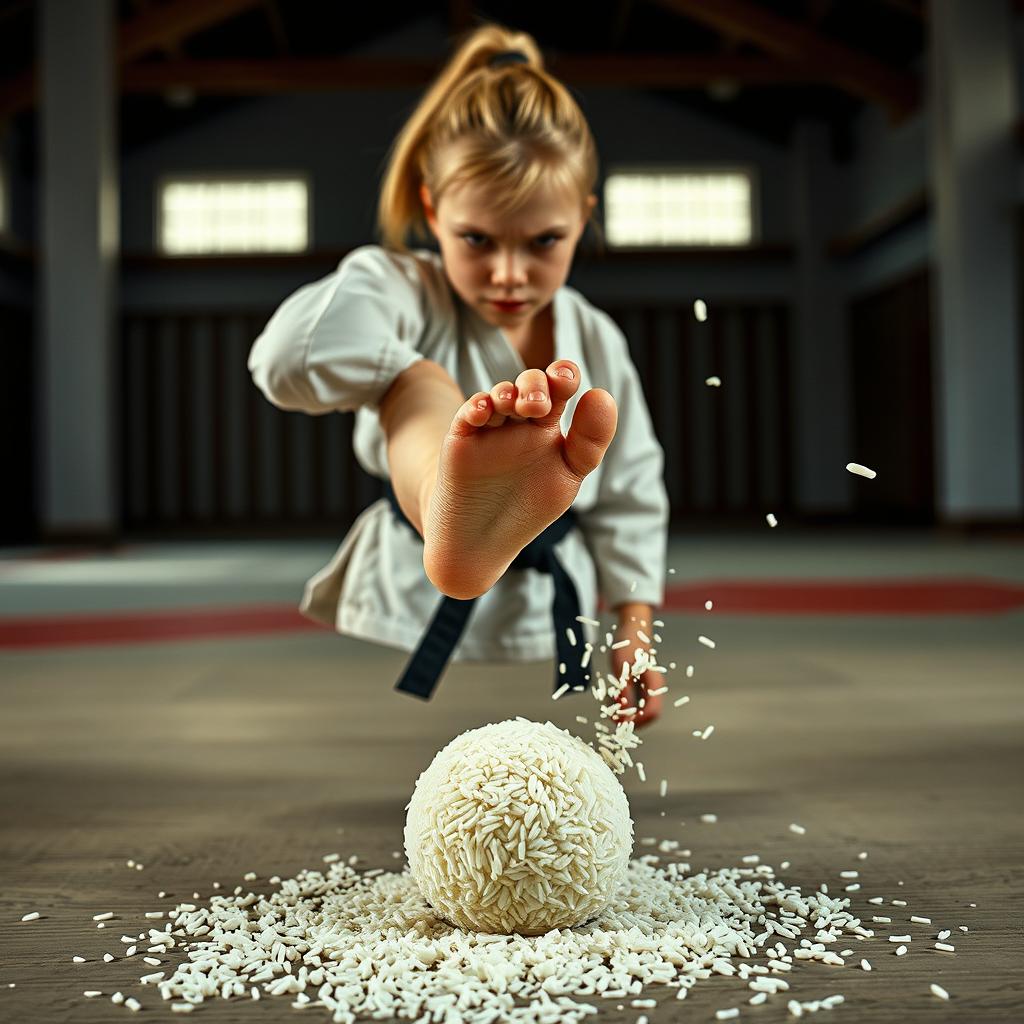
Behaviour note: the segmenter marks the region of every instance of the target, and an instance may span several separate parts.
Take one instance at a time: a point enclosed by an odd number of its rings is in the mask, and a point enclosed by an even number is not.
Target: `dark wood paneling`
[[[353,416],[308,416],[273,409],[252,384],[245,365],[247,349],[268,319],[265,311],[210,314],[128,314],[122,329],[122,421],[143,432],[121,451],[123,471],[143,474],[124,489],[124,524],[129,531],[173,534],[193,531],[266,533],[343,532],[362,508],[380,493],[380,486],[360,469],[351,450]],[[691,308],[637,306],[611,310],[628,338],[656,432],[666,452],[666,480],[676,521],[700,515],[743,520],[786,509],[791,492],[788,378],[788,320],[785,308],[760,302],[718,306],[707,324],[695,324]],[[195,461],[202,444],[214,478],[207,485]],[[723,377],[723,388],[709,388],[703,381],[711,372]],[[766,356],[777,364],[768,381],[760,370]],[[704,353],[695,364],[688,349],[697,344]],[[783,389],[773,396],[763,393],[774,381]],[[765,445],[775,446],[765,460]]]
[[[660,310],[616,306],[608,311],[626,335],[643,385],[657,435],[666,452],[666,479],[675,523],[692,522],[694,518],[734,523],[761,518],[767,511],[788,512],[792,506],[791,415],[789,385],[789,313],[783,305],[750,302],[716,305],[706,324],[697,324],[689,307]],[[709,387],[704,380],[713,374],[723,379],[721,388]],[[675,396],[671,403],[662,399],[665,392]],[[762,372],[766,362],[773,372]]]
[[[0,428],[4,442],[4,498],[0,505],[0,544],[20,543],[33,539],[36,533],[34,396],[36,388],[34,367],[33,320],[31,311],[23,307],[0,306],[0,359],[3,371],[0,375]]]
[[[857,483],[854,489],[857,520],[928,525],[934,522],[935,494],[929,279],[927,271],[922,270],[882,289],[856,298],[849,307],[849,323],[854,449],[850,459],[872,467],[879,475],[868,488]]]

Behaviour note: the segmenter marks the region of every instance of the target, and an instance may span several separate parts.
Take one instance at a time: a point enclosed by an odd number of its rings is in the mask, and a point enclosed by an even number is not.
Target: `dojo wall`
[[[669,486],[679,527],[709,521],[756,527],[766,510],[785,512],[791,521],[934,523],[936,516],[930,371],[931,263],[934,245],[929,207],[928,107],[896,126],[871,106],[858,115],[841,159],[824,124],[801,123],[787,145],[772,143],[654,94],[589,88],[579,95],[597,137],[603,169],[650,163],[742,163],[757,171],[761,248],[746,256],[579,260],[570,282],[619,319],[628,334],[666,450]],[[290,417],[270,408],[248,383],[243,357],[262,320],[295,288],[330,271],[331,255],[371,241],[376,188],[388,145],[418,96],[413,91],[269,97],[240,103],[174,134],[122,153],[118,425],[122,524],[130,533],[335,531],[376,492],[348,455],[348,417]],[[312,256],[293,259],[174,261],[154,259],[155,195],[163,174],[266,171],[305,172],[312,185]],[[4,342],[28,346],[35,284],[30,259],[0,257],[0,309],[21,311],[4,322]],[[17,241],[31,247],[36,237],[34,182],[17,178],[28,133],[6,135]],[[884,464],[885,483],[869,495],[841,469],[849,459]],[[695,296],[707,300],[712,314],[708,326],[683,321]],[[382,40],[380,52],[428,52],[415,32],[405,48]],[[33,494],[32,466],[15,468],[16,486]],[[727,384],[717,394],[702,386],[704,372],[718,372]],[[903,207],[905,213],[884,231],[863,230]],[[35,419],[13,400],[14,425]],[[872,374],[882,363],[890,368],[884,388]],[[18,401],[31,404],[30,388],[20,391]]]

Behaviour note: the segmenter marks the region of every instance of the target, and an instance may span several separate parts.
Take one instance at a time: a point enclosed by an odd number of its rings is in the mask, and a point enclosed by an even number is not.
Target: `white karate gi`
[[[396,376],[419,359],[428,358],[444,367],[467,396],[516,377],[527,367],[505,336],[462,302],[449,285],[439,256],[426,250],[404,255],[369,245],[351,252],[331,275],[298,290],[281,305],[254,344],[248,361],[254,380],[273,405],[314,414],[355,411],[354,448],[357,460],[370,475],[389,480],[385,439],[376,408]],[[662,450],[655,437],[637,373],[622,334],[612,320],[569,287],[561,287],[553,298],[555,357],[577,363],[582,375],[579,391],[567,405],[561,427],[566,433],[579,397],[592,386],[607,389],[618,405],[618,431],[600,466],[584,480],[573,506],[579,524],[554,549],[577,588],[582,615],[595,617],[598,590],[609,608],[630,600],[658,606],[663,600],[668,510]],[[301,611],[347,635],[407,650],[415,649],[442,598],[423,572],[421,539],[396,517],[385,498],[361,512],[331,562],[307,583]],[[452,660],[524,661],[551,658],[555,650],[551,613],[552,577],[532,570],[509,570],[477,603]]]

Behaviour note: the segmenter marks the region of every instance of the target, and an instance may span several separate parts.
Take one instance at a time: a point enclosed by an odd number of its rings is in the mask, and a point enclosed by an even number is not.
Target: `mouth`
[[[499,300],[490,299],[489,302],[495,308],[503,312],[516,312],[526,307],[527,303],[523,300],[519,301]]]

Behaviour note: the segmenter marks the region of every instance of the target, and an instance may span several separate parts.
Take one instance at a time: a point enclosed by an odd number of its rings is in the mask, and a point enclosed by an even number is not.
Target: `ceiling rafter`
[[[829,69],[827,81],[845,91],[884,106],[895,119],[915,110],[920,101],[921,86],[918,77],[911,73],[895,70],[873,57],[837,41],[815,28],[783,17],[766,8],[744,0],[654,0],[663,8],[726,34],[739,37],[786,60],[813,61]]]
[[[231,96],[417,87],[432,80],[438,71],[435,59],[343,58],[277,58],[273,59],[214,59],[170,61],[129,65],[121,69],[121,91],[128,93],[159,93],[172,88],[186,88],[200,94]],[[550,71],[573,86],[672,89],[697,89],[725,81],[755,85],[788,85],[828,81],[829,69],[822,61],[784,62],[760,56],[692,54],[681,58],[655,54],[626,56],[614,55],[564,56],[548,63]]]
[[[172,0],[170,2],[148,8],[123,23],[119,26],[116,52],[119,65],[123,65],[154,50],[165,50],[181,43],[190,36],[261,4],[263,0]],[[7,84],[0,91],[0,121],[35,105],[38,89],[38,68],[34,67]]]

